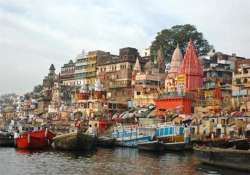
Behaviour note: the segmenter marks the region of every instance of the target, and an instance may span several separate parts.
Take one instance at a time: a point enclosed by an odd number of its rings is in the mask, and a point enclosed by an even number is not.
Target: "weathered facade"
[[[132,79],[132,73],[134,65],[139,54],[136,48],[124,48],[120,49],[119,56],[112,55],[108,55],[104,58],[102,60],[98,60],[97,66],[98,65],[97,73],[98,77],[104,85],[104,87],[107,91],[107,98],[110,99],[116,100],[120,102],[126,103],[132,98],[133,94],[132,85],[131,87]]]
[[[75,84],[74,73],[75,75],[75,63],[71,60],[70,59],[69,63],[65,64],[61,67],[60,79],[62,84],[66,86],[74,86]]]
[[[165,72],[162,70],[155,64],[150,60],[148,60],[148,61],[142,69],[142,68],[138,58],[137,60],[133,71],[133,80],[132,82],[134,94],[133,97],[134,106],[140,106],[140,107],[144,106],[144,107],[149,105],[150,104],[154,104],[154,99],[158,98],[160,91],[164,88]]]
[[[232,86],[232,104],[234,108],[243,111],[250,111],[250,60],[248,59],[246,60],[236,61],[235,71],[233,75]]]
[[[74,73],[75,81],[75,85],[77,86],[81,86],[84,84],[90,87],[94,87],[94,86],[96,79],[97,64],[97,60],[99,60],[99,57],[103,57],[102,56],[107,54],[107,52],[106,52],[98,50],[96,51],[91,51],[85,56],[83,53],[78,55],[77,58],[75,65],[75,75]]]

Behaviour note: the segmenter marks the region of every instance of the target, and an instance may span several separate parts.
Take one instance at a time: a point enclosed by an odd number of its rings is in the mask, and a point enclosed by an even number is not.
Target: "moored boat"
[[[97,146],[107,148],[111,148],[115,146],[116,139],[109,137],[101,136],[97,138]]]
[[[168,151],[181,151],[190,150],[192,149],[192,145],[188,144],[184,142],[169,142],[167,143],[161,143],[164,145],[164,149]]]
[[[178,125],[168,124],[164,125],[162,125],[158,128],[156,130],[156,138],[161,141],[162,145],[164,145],[164,149],[167,151],[183,151],[192,149],[192,145],[190,143],[190,128]]]
[[[16,145],[17,148],[22,149],[42,149],[47,148],[51,145],[52,141],[52,140],[55,136],[56,135],[52,132],[46,129],[42,129],[42,130],[33,131],[29,131],[22,134],[15,139]]]
[[[241,170],[248,171],[250,171],[250,151],[248,150],[239,150],[231,148],[226,149],[222,148],[208,147],[195,147],[194,149],[196,157],[203,163],[209,164],[212,165],[224,167]]]
[[[53,139],[53,142],[52,147],[55,149],[59,150],[74,151],[86,151],[94,149],[96,146],[97,139],[96,136],[88,134],[86,134],[82,132],[75,132],[73,133],[65,134],[58,136]]]
[[[141,128],[136,126],[128,126],[124,127],[116,129],[115,130],[112,134],[112,137],[116,139],[116,144],[117,146],[128,147],[137,147],[139,143],[143,143],[149,141],[151,141],[151,137],[152,137],[149,131],[150,131],[150,128],[147,129],[147,133],[145,132],[145,128]]]
[[[148,141],[146,142],[138,143],[138,148],[139,150],[148,151],[156,152],[160,152],[164,151],[164,144],[163,146],[162,142],[156,141]]]
[[[2,132],[1,130],[0,135],[0,147],[13,147],[15,146],[14,141],[14,135],[10,133],[6,132]]]

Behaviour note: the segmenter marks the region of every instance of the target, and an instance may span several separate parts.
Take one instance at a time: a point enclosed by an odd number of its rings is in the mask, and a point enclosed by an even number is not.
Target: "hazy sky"
[[[0,93],[14,92],[21,93],[32,90],[33,86],[42,82],[42,78],[47,74],[49,65],[54,63],[58,72],[60,70],[60,66],[76,56],[83,49],[86,51],[98,49],[118,53],[119,48],[130,46],[138,48],[140,51],[144,48],[149,47],[151,42],[159,31],[177,24],[184,24],[189,23],[195,25],[199,31],[203,32],[205,37],[210,43],[214,45],[215,49],[229,54],[234,53],[241,56],[250,57],[250,1],[246,0],[0,0]]]

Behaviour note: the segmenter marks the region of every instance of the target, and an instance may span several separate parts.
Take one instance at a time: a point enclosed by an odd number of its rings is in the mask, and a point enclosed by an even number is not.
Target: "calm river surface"
[[[34,152],[22,151],[11,148],[0,148],[0,175],[68,175],[107,175],[111,174],[124,175],[128,174],[131,175],[140,175],[144,174],[149,175],[167,174],[172,175],[216,175],[220,174],[231,175],[243,175],[248,173],[239,172],[225,169],[221,169],[203,165],[200,165],[193,155],[190,153],[181,154],[167,153],[159,155],[145,152],[141,152],[136,149],[123,148],[109,149],[98,149],[94,152],[86,154],[80,153],[60,152],[50,151]]]

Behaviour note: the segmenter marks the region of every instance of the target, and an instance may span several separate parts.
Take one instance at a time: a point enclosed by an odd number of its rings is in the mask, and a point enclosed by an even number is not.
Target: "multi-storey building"
[[[48,107],[52,99],[52,90],[54,86],[55,82],[57,82],[59,81],[59,77],[55,72],[55,68],[53,64],[51,64],[48,75],[43,79],[43,86],[42,93],[38,98],[38,109],[39,113],[47,112],[48,111]]]
[[[74,86],[75,84],[74,76],[75,70],[75,63],[71,60],[70,59],[69,63],[65,64],[61,67],[60,79],[62,84],[66,86]]]
[[[233,73],[232,86],[232,104],[235,109],[243,111],[250,111],[250,59],[245,59],[247,60],[240,60],[236,61],[235,68],[235,72]]]
[[[199,105],[204,106],[202,107],[210,110],[208,111],[212,111],[217,112],[223,110],[230,110],[231,106],[232,86],[231,88],[232,82],[232,75],[234,71],[235,66],[235,62],[238,60],[243,60],[244,58],[236,56],[235,54],[230,55],[224,54],[220,52],[216,52],[213,50],[206,56],[204,56],[200,57],[201,60],[203,64],[203,86],[201,90],[200,97],[200,103],[196,104],[199,106]]]
[[[138,49],[126,47],[128,48],[124,48],[120,49],[119,56],[117,56],[109,54],[102,58],[103,59],[98,60],[97,65],[98,66],[97,73],[98,77],[101,81],[108,93],[107,94],[107,98],[116,100],[120,102],[127,103],[129,99],[130,101],[131,99],[133,94],[132,92],[132,88],[131,84],[132,80],[132,73],[134,65],[139,54],[137,50]]]
[[[96,65],[98,58],[98,57],[102,57],[102,56],[107,54],[107,52],[106,52],[98,50],[96,51],[91,51],[85,56],[83,53],[78,55],[77,58],[75,65],[75,84],[76,86],[80,86],[84,84],[90,87],[93,87],[95,83],[96,79],[96,69],[97,69]]]
[[[232,74],[233,70],[231,68],[231,64],[229,64],[225,62],[223,63],[213,62],[209,59],[203,59],[203,85],[202,90],[201,88],[202,94],[200,100],[202,106],[210,107],[213,111],[221,110],[222,108],[223,107],[230,106],[231,100],[231,90]]]
[[[158,96],[160,92],[164,87],[165,72],[160,72],[158,67],[150,60],[146,63],[143,69],[142,68],[138,58],[134,67],[133,76],[133,82],[132,82],[134,94],[133,100],[134,102],[134,106],[147,106],[150,104],[154,104],[154,99],[158,98]]]
[[[46,78],[43,79],[43,89],[50,89],[54,86],[54,82],[58,79],[58,75],[56,75],[55,70],[55,68],[53,64],[50,65],[50,66],[48,75],[44,77]]]

